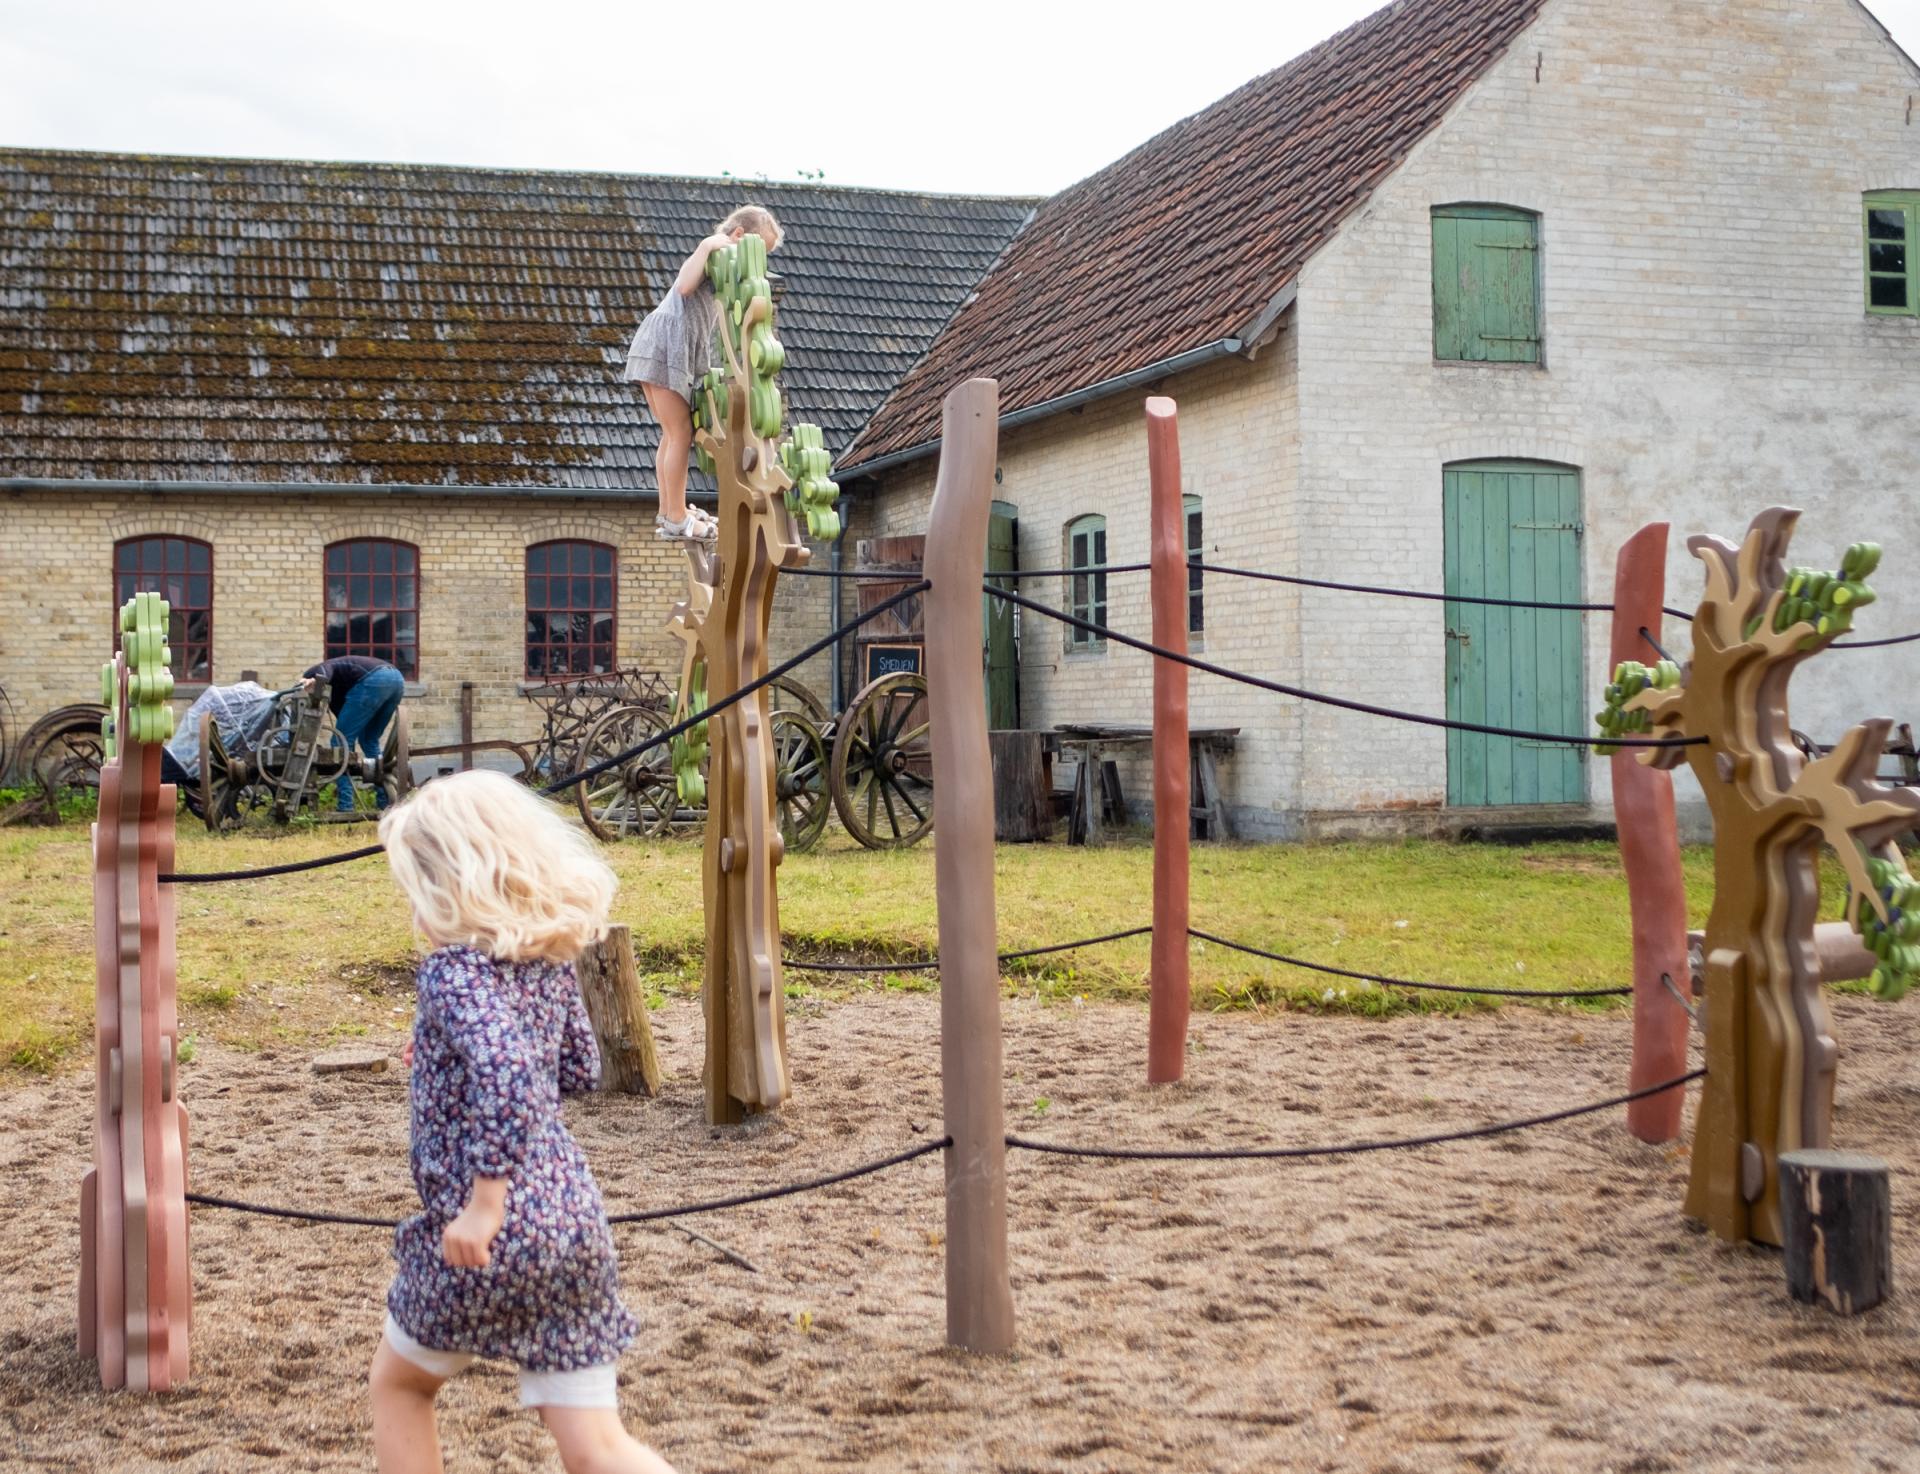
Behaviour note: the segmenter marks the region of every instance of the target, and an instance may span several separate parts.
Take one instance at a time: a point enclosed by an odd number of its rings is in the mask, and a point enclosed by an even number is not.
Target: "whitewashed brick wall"
[[[1537,23],[1304,272],[1299,296],[1302,540],[1308,573],[1348,577],[1357,535],[1371,580],[1433,589],[1443,585],[1442,465],[1458,459],[1523,456],[1579,466],[1585,503],[1585,598],[1608,600],[1619,543],[1649,520],[1672,522],[1667,603],[1688,608],[1701,586],[1684,538],[1701,529],[1739,537],[1752,513],[1777,502],[1805,509],[1795,560],[1832,568],[1845,544],[1863,536],[1886,544],[1879,603],[1861,618],[1867,635],[1920,629],[1920,321],[1864,314],[1860,195],[1874,188],[1920,188],[1920,116],[1908,121],[1920,78],[1851,0],[1551,0]],[[1500,203],[1540,212],[1545,367],[1437,366],[1432,360],[1429,209],[1455,200]],[[1375,702],[1444,712],[1442,615],[1435,605],[1365,605],[1327,594],[1305,624],[1308,682]],[[1445,734],[1316,709],[1306,717],[1305,783],[1313,806],[1340,810],[1444,802]],[[1824,655],[1796,679],[1795,724],[1829,742],[1853,719],[1879,713],[1920,720],[1914,647]],[[1586,619],[1589,709],[1607,679],[1608,617]],[[1610,804],[1607,764],[1589,763],[1593,801]],[[1680,654],[1687,637],[1671,620],[1663,643]],[[1699,802],[1685,774],[1682,801]]]

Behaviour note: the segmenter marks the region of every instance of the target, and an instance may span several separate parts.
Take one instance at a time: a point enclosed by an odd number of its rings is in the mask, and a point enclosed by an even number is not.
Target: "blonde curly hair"
[[[753,234],[770,235],[769,250],[777,249],[784,239],[784,230],[771,211],[761,205],[747,204],[735,209],[718,228],[718,234],[729,235],[736,227]]]
[[[411,902],[417,924],[433,945],[469,944],[501,960],[571,960],[605,934],[617,879],[580,832],[567,824],[554,807],[500,773],[477,770],[436,779],[382,817],[379,830],[393,876]]]

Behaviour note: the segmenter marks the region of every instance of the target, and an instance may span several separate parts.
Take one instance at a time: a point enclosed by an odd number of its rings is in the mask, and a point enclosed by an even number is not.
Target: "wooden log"
[[[1800,1302],[1821,1304],[1839,1315],[1854,1315],[1873,1308],[1890,1296],[1892,1283],[1890,1178],[1887,1162],[1861,1153],[1810,1149],[1783,1153],[1778,1157],[1785,1266],[1791,1295]]]
[[[1174,660],[1155,660],[1153,667],[1154,882],[1148,1056],[1148,1083],[1175,1083],[1183,1077],[1191,998],[1189,966],[1191,785],[1188,669]],[[1187,653],[1188,571],[1176,403],[1156,395],[1146,400],[1150,488],[1150,566],[1153,642],[1178,654]]]
[[[995,832],[998,842],[1027,843],[1047,839],[1052,829],[1052,778],[1045,733],[1037,731],[1006,730],[989,733],[994,775]]]
[[[1688,974],[1687,913],[1671,775],[1642,763],[1639,749],[1621,748],[1610,757],[1617,832],[1629,893],[1633,955],[1633,1043],[1628,1088],[1639,1089],[1686,1073],[1690,1019],[1663,979],[1678,985]],[[1617,554],[1610,654],[1613,668],[1627,659],[1650,665],[1661,658],[1640,632],[1643,626],[1658,640],[1661,632],[1668,524],[1653,522],[1628,539]],[[1631,1134],[1648,1143],[1667,1143],[1680,1135],[1685,1092],[1677,1089],[1628,1103],[1626,1123]]]
[[[1014,1346],[1014,1318],[1008,1267],[1002,1045],[994,888],[990,749],[988,741],[979,612],[997,444],[998,385],[990,379],[973,379],[950,391],[943,404],[941,451],[927,539],[927,659],[931,707],[931,750],[935,776],[935,852],[939,950],[943,1110],[950,1144],[945,1156],[947,1343],[975,1352],[1004,1353]]]
[[[595,1031],[601,1058],[601,1092],[658,1095],[663,1078],[632,948],[630,930],[626,924],[614,924],[603,939],[589,947],[578,960],[576,971],[580,990]]]

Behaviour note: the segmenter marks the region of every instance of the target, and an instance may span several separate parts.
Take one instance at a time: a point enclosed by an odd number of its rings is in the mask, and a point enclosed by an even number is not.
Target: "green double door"
[[[1505,461],[1451,465],[1444,470],[1446,707],[1451,719],[1544,733],[1580,734],[1585,728],[1582,682],[1582,626],[1580,612],[1453,602],[1459,596],[1569,603],[1580,602],[1582,518],[1578,472],[1562,467]],[[1448,734],[1448,804],[1462,807],[1583,803],[1586,797],[1584,749],[1567,744],[1449,730]]]

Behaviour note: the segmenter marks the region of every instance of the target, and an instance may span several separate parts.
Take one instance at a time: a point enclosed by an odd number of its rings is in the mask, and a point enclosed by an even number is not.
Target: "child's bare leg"
[[[567,1474],[676,1474],[672,1466],[627,1433],[615,1408],[540,1407],[539,1412],[556,1441]]]
[[[434,1410],[434,1399],[444,1382],[396,1354],[383,1336],[371,1366],[370,1380],[376,1460],[380,1474],[442,1474],[443,1467]]]
[[[672,390],[652,384],[642,384],[649,409],[660,426],[661,438],[656,459],[656,470],[661,514],[671,522],[682,522],[687,514],[686,489],[689,456],[693,433],[689,403]]]

